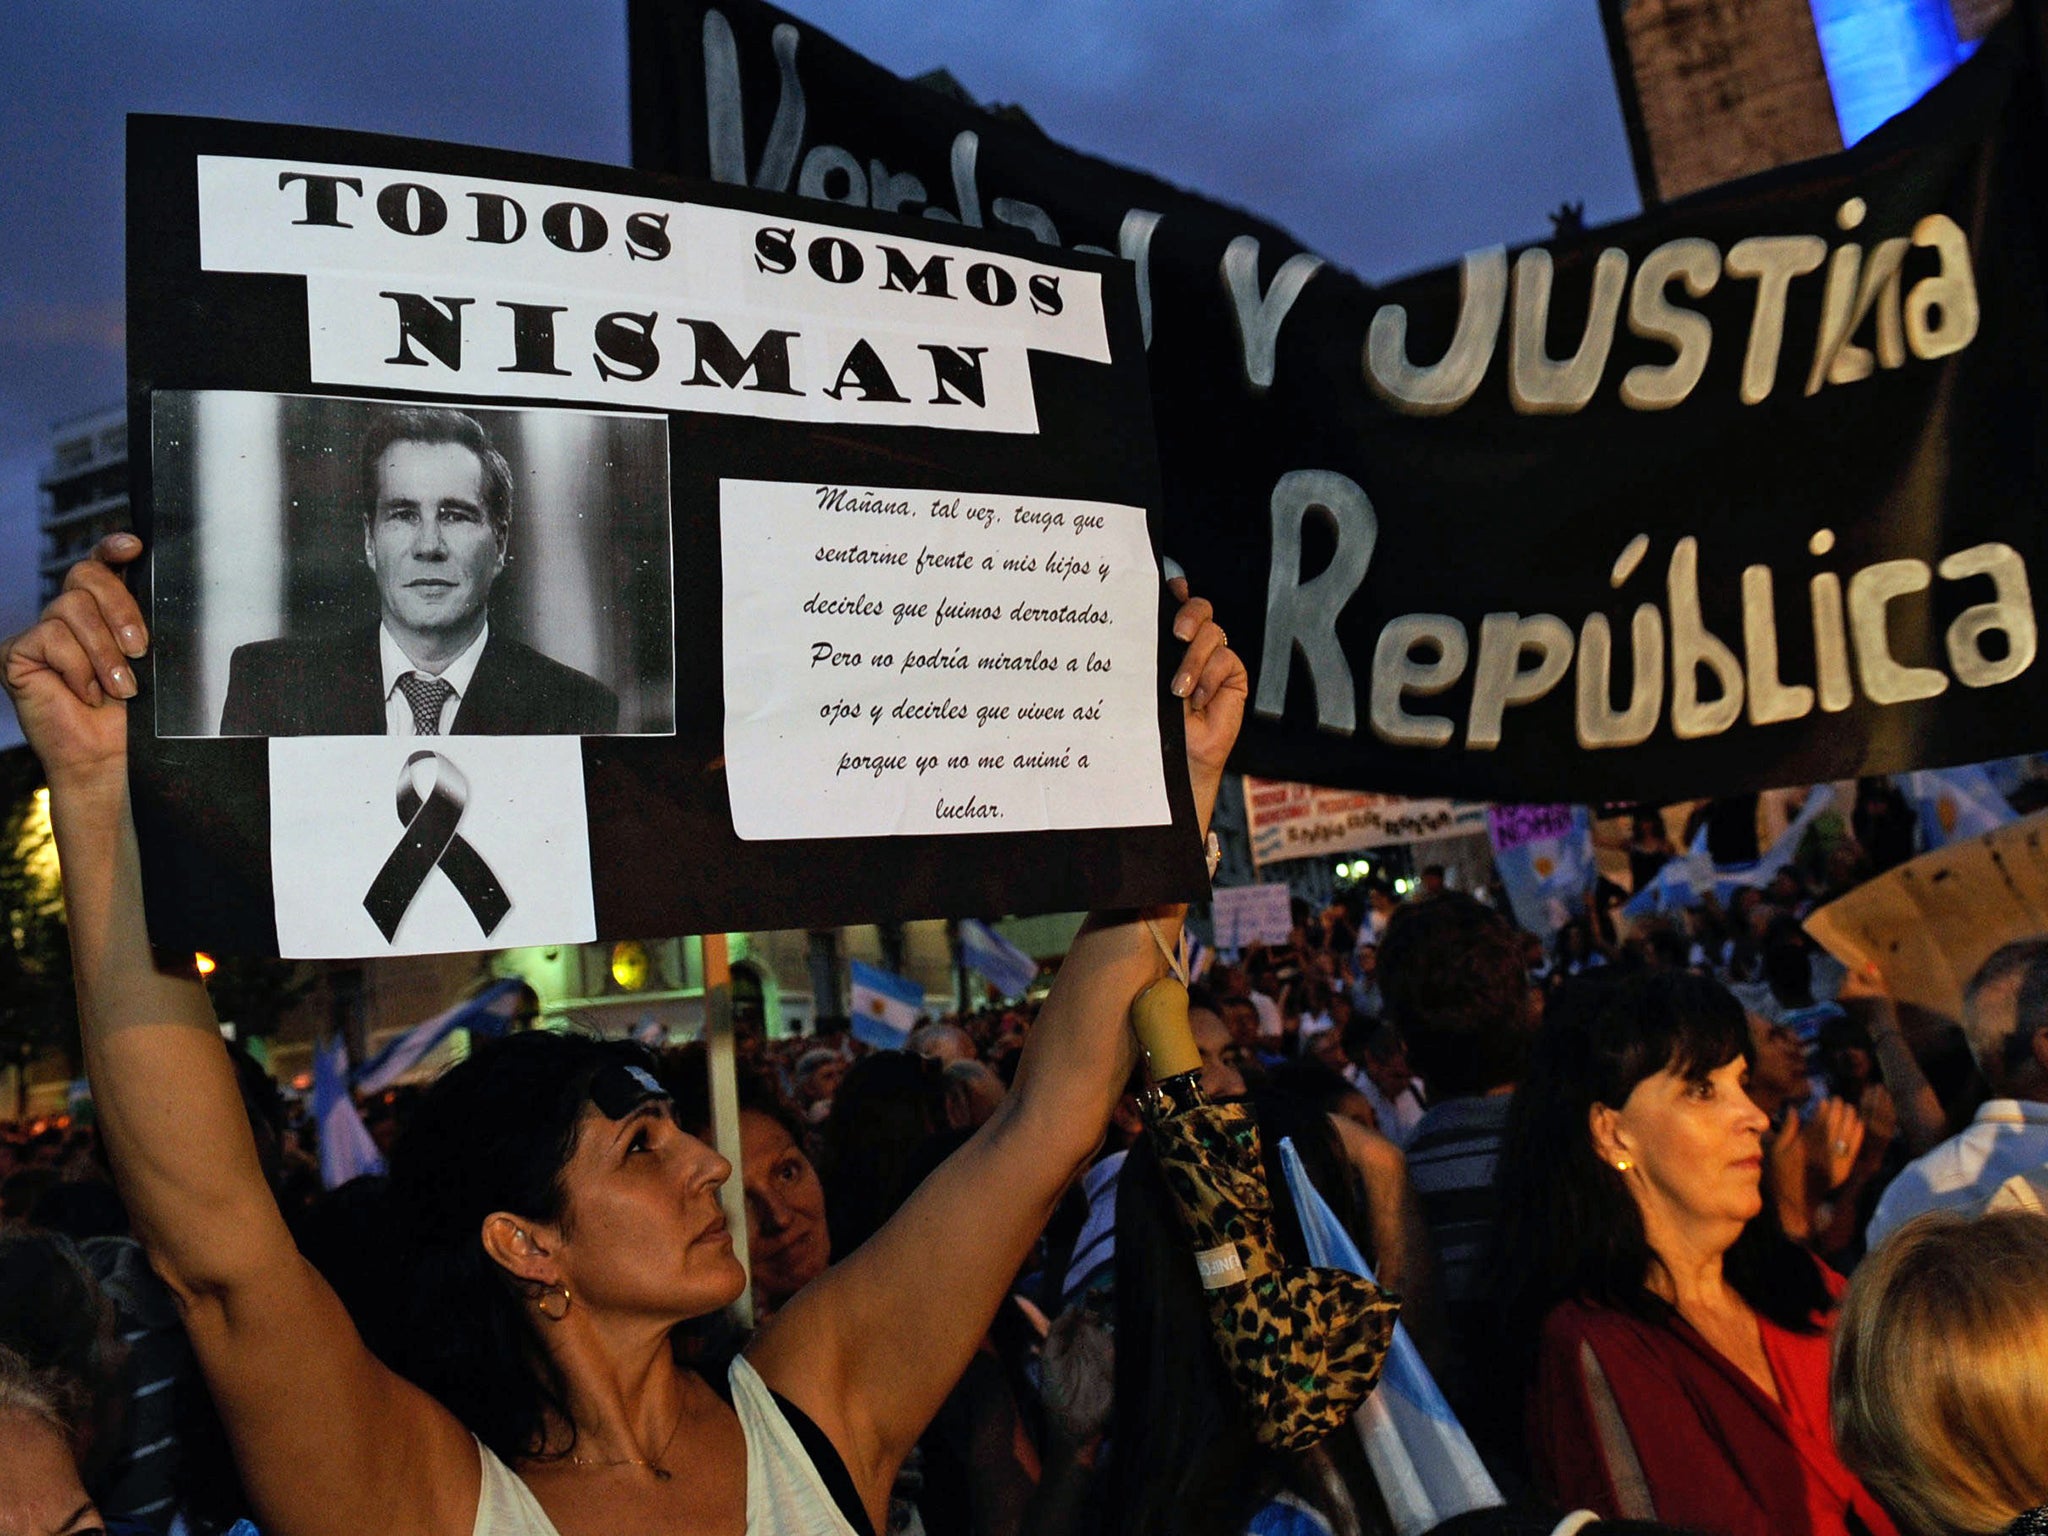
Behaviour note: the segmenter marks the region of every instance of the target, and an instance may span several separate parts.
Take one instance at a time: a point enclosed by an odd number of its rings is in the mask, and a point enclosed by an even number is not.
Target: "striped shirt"
[[[1493,1181],[1512,1098],[1505,1094],[1450,1099],[1431,1107],[1419,1122],[1407,1144],[1408,1171],[1440,1259],[1444,1298],[1455,1314],[1478,1300],[1485,1259],[1492,1240],[1498,1206]]]
[[[1082,1188],[1088,1209],[1060,1286],[1060,1307],[1063,1311],[1092,1287],[1108,1285],[1113,1276],[1118,1178],[1128,1153],[1118,1151],[1099,1160],[1083,1174]]]
[[[129,1348],[123,1376],[129,1400],[110,1474],[110,1484],[99,1496],[100,1511],[109,1519],[135,1520],[160,1529],[170,1525],[176,1500],[176,1486],[183,1456],[181,1406],[189,1413],[191,1402],[180,1403],[197,1384],[197,1368],[173,1295],[149,1265],[140,1245],[130,1238],[109,1236],[89,1239],[80,1251],[115,1307],[123,1341]]]

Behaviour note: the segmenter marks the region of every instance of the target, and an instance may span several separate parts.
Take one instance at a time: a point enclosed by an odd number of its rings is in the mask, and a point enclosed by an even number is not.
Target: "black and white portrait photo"
[[[152,423],[157,525],[153,592],[158,736],[666,736],[674,731],[674,643],[667,422],[662,417],[561,409],[509,409],[221,391],[157,392]]]

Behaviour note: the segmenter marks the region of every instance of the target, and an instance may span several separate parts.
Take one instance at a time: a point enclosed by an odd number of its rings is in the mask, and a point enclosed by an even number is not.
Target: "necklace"
[[[662,1464],[679,1431],[685,1413],[680,1410],[675,1425],[654,1460],[648,1460],[634,1457],[605,1459],[585,1458],[572,1454],[570,1458],[572,1466],[583,1468],[605,1468],[625,1466],[638,1466],[652,1471],[658,1480],[665,1482],[671,1480],[673,1474]]]

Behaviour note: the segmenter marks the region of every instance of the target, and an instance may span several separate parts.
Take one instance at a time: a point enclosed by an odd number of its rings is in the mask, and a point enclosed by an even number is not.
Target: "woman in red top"
[[[1502,1315],[1528,1382],[1528,1446],[1539,1485],[1562,1505],[1735,1536],[1897,1536],[1890,1519],[1835,1454],[1827,1409],[1828,1336],[1842,1284],[1782,1234],[1761,1193],[1763,1115],[1745,1094],[1749,1036],[1742,1007],[1718,985],[1697,975],[1648,973],[1585,983],[1556,1004],[1515,1101],[1500,1170]]]

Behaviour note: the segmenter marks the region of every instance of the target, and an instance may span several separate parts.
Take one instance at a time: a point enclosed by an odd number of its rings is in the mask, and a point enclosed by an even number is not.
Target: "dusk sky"
[[[799,0],[785,7],[900,75],[945,66],[981,101],[1021,103],[1053,138],[1265,215],[1341,266],[1375,280],[1439,264],[1476,245],[1540,237],[1549,209],[1582,198],[1595,225],[1633,215],[1637,199],[1595,0],[1243,0],[1200,6],[1154,0]],[[167,112],[371,130],[621,163],[629,159],[624,0],[383,0],[287,5],[280,0],[76,0],[19,12],[0,58],[0,135],[8,170],[0,185],[0,632],[12,633],[34,616],[36,485],[53,421],[118,402],[124,394],[123,137],[127,112]]]

